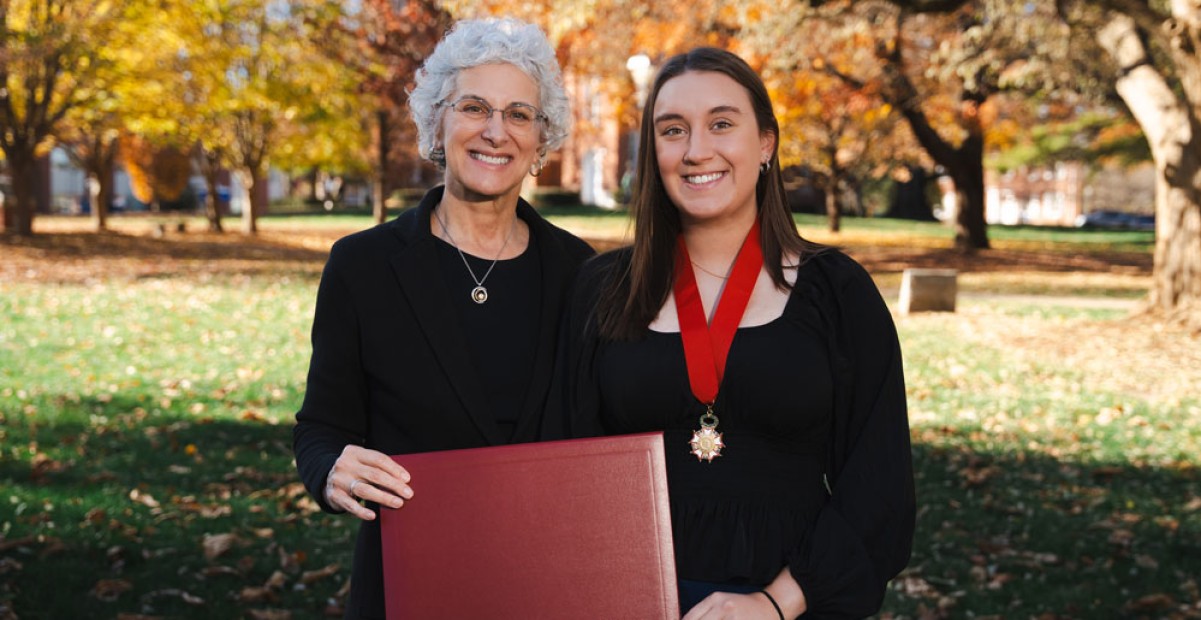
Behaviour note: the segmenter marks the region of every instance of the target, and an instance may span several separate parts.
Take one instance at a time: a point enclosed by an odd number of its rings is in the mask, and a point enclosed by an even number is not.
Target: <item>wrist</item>
[[[804,614],[808,611],[807,599],[804,592],[786,566],[771,583],[762,589],[778,607],[780,617],[789,620],[797,618]]]
[[[765,589],[762,589],[757,592],[766,597],[775,611],[779,619],[780,620],[785,620],[785,616],[780,606],[772,594]]]
[[[331,496],[332,491],[334,490],[333,481],[333,477],[335,472],[336,466],[332,466],[327,474],[323,487],[322,496],[324,503],[336,512],[344,512],[340,507],[333,503]]]

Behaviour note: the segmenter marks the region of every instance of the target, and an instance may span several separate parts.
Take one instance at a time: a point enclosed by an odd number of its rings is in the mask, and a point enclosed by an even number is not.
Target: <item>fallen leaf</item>
[[[1151,570],[1155,570],[1158,569],[1159,565],[1158,561],[1153,557],[1145,554],[1140,554],[1135,556],[1135,562],[1139,567]]]
[[[269,588],[256,586],[247,586],[242,588],[238,596],[238,601],[244,604],[270,602],[274,602],[278,600],[275,592]]]
[[[196,606],[204,605],[204,599],[183,590],[172,588],[168,588],[150,592],[143,595],[140,600],[145,604],[155,598],[172,597],[178,597],[186,603]]]
[[[253,620],[291,620],[292,616],[291,612],[286,610],[266,609],[247,610],[247,615]]]
[[[229,566],[217,565],[215,566],[209,566],[200,570],[199,575],[206,578],[223,575],[228,575],[239,576],[241,573],[236,569]]]
[[[300,583],[307,585],[320,580],[327,578],[336,574],[340,568],[339,564],[334,563],[327,566],[321,569],[310,571],[305,571],[300,578]]]
[[[204,535],[203,544],[205,559],[212,560],[227,552],[231,547],[239,541],[236,535],[231,533],[210,535],[209,533]]]
[[[1125,548],[1130,546],[1132,544],[1134,537],[1134,533],[1128,529],[1118,528],[1113,530],[1108,538],[1108,542],[1116,546]]]
[[[287,576],[281,571],[278,570],[274,572],[264,584],[264,587],[273,590],[282,590],[287,582]]]
[[[1176,606],[1175,600],[1171,596],[1161,593],[1157,593],[1144,596],[1134,601],[1128,602],[1123,609],[1128,612],[1144,612],[1163,611]]]
[[[0,539],[0,552],[4,552],[14,548],[31,545],[37,541],[36,537],[32,536],[24,536],[24,537],[8,540]]]
[[[105,602],[114,602],[119,598],[121,594],[132,589],[133,585],[129,581],[121,579],[101,579],[93,587],[89,593],[94,597]]]
[[[159,503],[154,497],[135,488],[130,491],[129,496],[130,499],[136,502],[151,508],[156,508],[161,507]]]
[[[23,570],[24,567],[22,563],[13,558],[8,557],[0,558],[0,576],[8,574],[12,572]]]
[[[1004,585],[1006,583],[1014,579],[1014,575],[1007,573],[998,573],[992,578],[986,586],[987,589],[992,590],[1000,590]]]

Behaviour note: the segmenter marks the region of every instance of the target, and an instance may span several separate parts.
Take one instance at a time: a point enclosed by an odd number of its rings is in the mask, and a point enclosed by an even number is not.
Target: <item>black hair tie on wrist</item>
[[[775,609],[778,615],[780,620],[785,620],[785,617],[780,607],[771,594],[764,589],[757,591],[765,596],[766,596],[769,601]]]

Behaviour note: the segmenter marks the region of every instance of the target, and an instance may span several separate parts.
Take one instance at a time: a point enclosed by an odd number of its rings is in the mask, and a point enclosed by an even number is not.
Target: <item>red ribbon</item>
[[[692,265],[683,236],[678,238],[673,290],[691,388],[694,395],[701,402],[711,406],[715,401],[723,375],[729,350],[763,264],[759,224],[756,220],[743,243],[721,295],[711,325],[706,320]]]

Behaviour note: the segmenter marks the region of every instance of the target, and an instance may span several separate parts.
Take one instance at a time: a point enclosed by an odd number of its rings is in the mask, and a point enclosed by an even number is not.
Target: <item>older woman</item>
[[[568,285],[576,269],[593,251],[584,242],[544,221],[519,195],[525,176],[540,174],[548,151],[560,147],[569,129],[569,110],[554,52],[540,29],[514,20],[461,21],[446,35],[420,71],[410,101],[421,153],[444,168],[444,184],[428,192],[418,207],[385,224],[342,239],[334,245],[320,283],[312,332],[313,349],[306,392],[294,431],[294,447],[300,478],[325,511],[348,513],[361,520],[346,618],[384,617],[380,532],[376,515],[377,506],[399,507],[413,495],[409,473],[389,459],[390,454],[477,447],[537,440],[553,364],[558,320]]]
[[[727,51],[703,48],[667,60],[651,88],[641,128],[633,247],[600,256],[582,269],[569,310],[566,368],[567,416],[547,423],[566,422],[571,436],[664,431],[677,574],[685,620],[732,618],[849,618],[869,616],[879,610],[886,584],[909,560],[915,521],[915,499],[900,348],[891,316],[867,272],[843,253],[802,240],[787,209],[778,158],[779,129],[765,85],[745,62]]]

